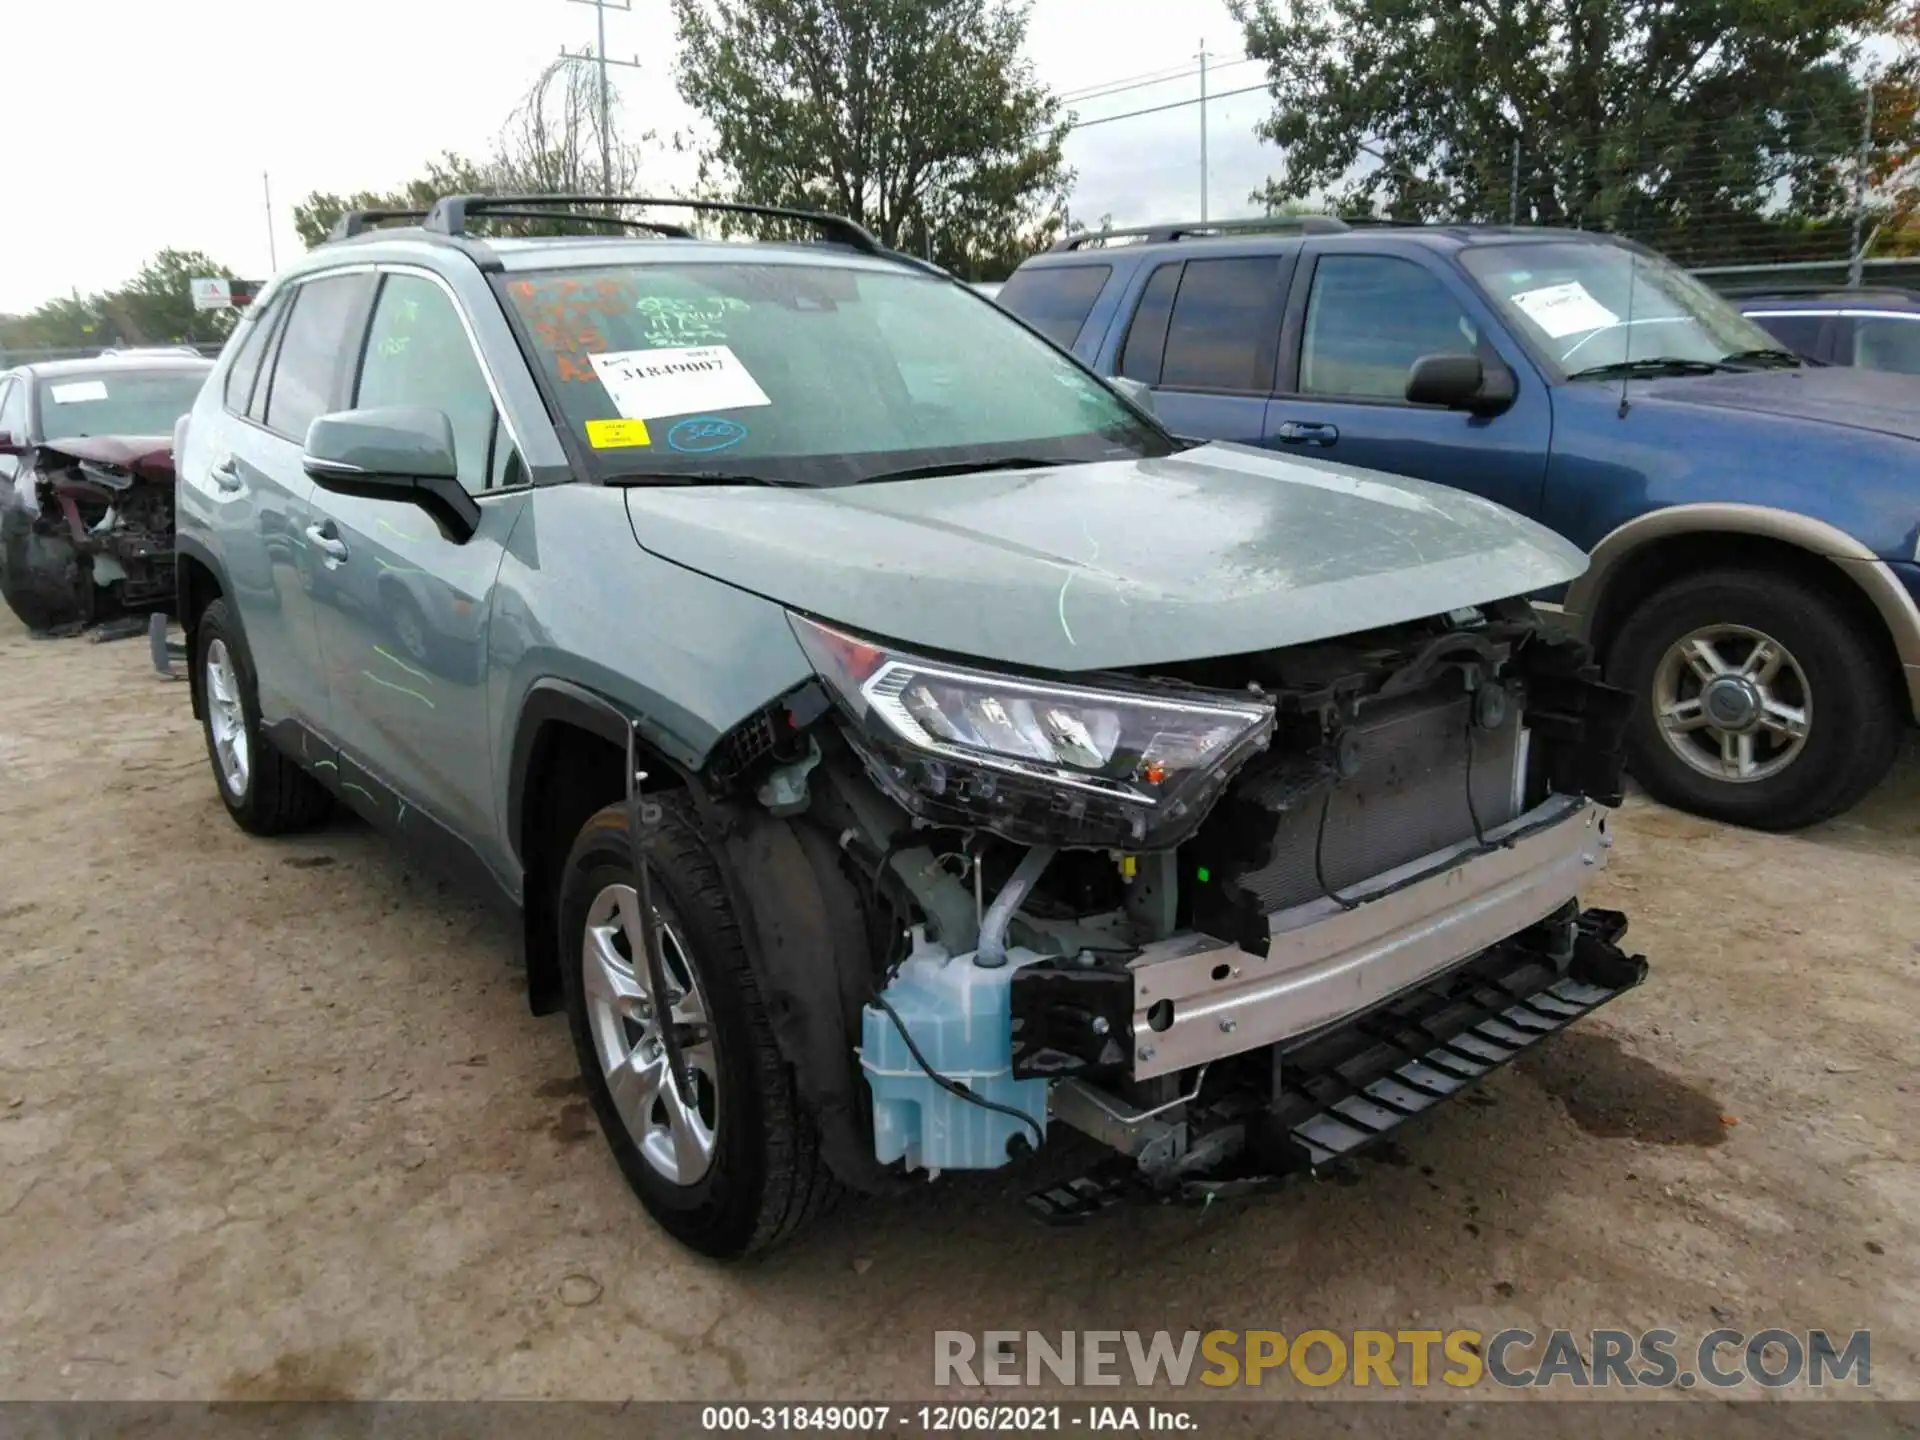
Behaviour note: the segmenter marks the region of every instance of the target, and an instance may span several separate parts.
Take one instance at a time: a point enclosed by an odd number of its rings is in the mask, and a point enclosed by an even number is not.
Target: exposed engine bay
[[[1030,1197],[1043,1219],[1074,1220],[1127,1196],[1204,1197],[1317,1168],[1361,1148],[1642,979],[1646,962],[1619,949],[1624,917],[1579,909],[1577,890],[1606,860],[1606,809],[1621,801],[1621,741],[1630,697],[1602,683],[1585,646],[1554,634],[1526,601],[1515,600],[1286,650],[1060,680],[1000,675],[898,651],[795,617],[820,679],[726,740],[704,779],[837,852],[842,881],[858,900],[860,961],[809,981],[799,970],[771,976],[776,1016],[802,1009],[781,1039],[815,1104],[843,1179],[872,1189],[905,1175],[1001,1166],[1039,1146],[1060,1121],[1118,1152],[1102,1173]],[[837,1079],[824,1036],[843,1036]],[[740,851],[735,860],[764,870],[772,860]]]
[[[174,464],[170,437],[92,437],[42,444],[28,451],[8,493],[0,492],[0,527],[5,539],[0,554],[0,587],[15,613],[34,630],[77,629],[166,608],[174,601]]]

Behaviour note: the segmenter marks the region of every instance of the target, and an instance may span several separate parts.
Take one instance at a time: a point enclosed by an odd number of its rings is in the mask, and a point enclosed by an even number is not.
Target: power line
[[[1067,123],[1036,132],[1033,138],[1037,140],[1048,138],[1062,130],[1068,130],[1076,133],[1087,128],[1200,104],[1199,96],[1103,117],[1092,120]],[[1220,100],[1268,90],[1268,85],[1262,83],[1211,94],[1207,98],[1207,103],[1212,104]]]
[[[1169,83],[1196,76],[1199,72],[1191,66],[1183,66],[1166,71],[1119,79],[1082,90],[1064,93],[1056,98],[1063,104],[1077,103]],[[1240,57],[1211,65],[1210,72],[1250,63],[1257,63],[1259,57],[1241,56]]]

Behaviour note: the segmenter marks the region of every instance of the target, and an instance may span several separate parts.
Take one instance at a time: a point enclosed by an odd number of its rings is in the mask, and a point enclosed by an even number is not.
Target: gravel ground
[[[1345,1177],[1207,1211],[1129,1210],[1077,1231],[1042,1231],[1020,1215],[1016,1178],[958,1176],[896,1205],[858,1204],[755,1268],[726,1270],[689,1257],[652,1228],[619,1177],[585,1104],[562,1023],[528,1017],[511,926],[417,871],[380,837],[351,822],[285,843],[248,840],[222,813],[184,690],[148,670],[143,642],[31,641],[0,611],[0,1343],[0,1398],[672,1397],[897,1398],[931,1393],[934,1330],[1671,1327],[1690,1339],[1717,1327],[1873,1330],[1873,1393],[1920,1399],[1920,942],[1920,749],[1855,815],[1793,838],[1741,833],[1632,800],[1619,818],[1613,869],[1588,899],[1627,910],[1654,971],[1645,986],[1407,1131],[1400,1143]]]

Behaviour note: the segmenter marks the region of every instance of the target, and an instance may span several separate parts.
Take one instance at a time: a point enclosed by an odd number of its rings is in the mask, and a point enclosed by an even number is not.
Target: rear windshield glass
[[[1063,347],[1071,348],[1112,271],[1109,265],[1080,265],[1035,267],[1017,272],[994,296],[996,302]]]
[[[1173,444],[1096,379],[1050,348],[967,287],[920,272],[799,264],[691,263],[638,265],[514,276],[503,288],[572,437],[601,477],[666,478],[726,470],[779,483],[822,485],[851,483],[918,466],[1120,459],[1169,453]]]
[[[38,437],[48,442],[87,436],[171,436],[177,420],[191,409],[202,386],[207,371],[190,369],[145,372],[116,369],[94,373],[67,373],[55,378],[43,378],[37,387]]]

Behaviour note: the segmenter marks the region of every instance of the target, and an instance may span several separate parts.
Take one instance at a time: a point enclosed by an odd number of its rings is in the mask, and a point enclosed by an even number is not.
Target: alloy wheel
[[[617,883],[602,889],[588,908],[581,958],[583,989],[594,1046],[617,1114],[649,1166],[670,1183],[688,1187],[705,1176],[713,1162],[719,1114],[719,1069],[704,997],[674,918],[655,906],[655,925],[667,995],[653,996],[641,947],[639,899],[633,886]],[[685,1069],[678,1076],[670,1073],[662,1026],[671,1024]]]
[[[1786,770],[1804,751],[1813,718],[1812,696],[1804,668],[1783,644],[1759,630],[1730,623],[1700,627],[1676,640],[1663,655],[1653,677],[1650,699],[1661,735],[1672,751],[1692,769],[1715,780],[1743,784],[1766,780]]]
[[[225,641],[215,637],[208,646],[205,665],[205,700],[209,727],[222,783],[236,801],[245,795],[250,771],[250,746],[236,665]]]

